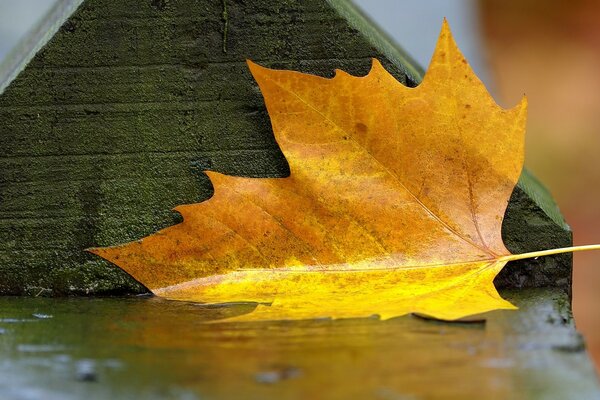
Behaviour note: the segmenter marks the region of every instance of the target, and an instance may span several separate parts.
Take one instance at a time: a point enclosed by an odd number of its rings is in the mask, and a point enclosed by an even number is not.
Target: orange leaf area
[[[247,301],[260,303],[255,311],[236,319],[260,320],[332,317],[364,317],[377,314],[383,319],[414,312],[449,320],[497,309],[516,308],[499,296],[492,281],[508,260],[532,255],[512,256],[501,241],[501,226],[506,207],[523,165],[526,101],[507,111],[496,104],[468,64],[453,39],[445,22],[424,81],[414,89],[400,84],[374,59],[370,74],[358,78],[338,70],[332,80],[292,71],[271,70],[248,61],[248,65],[262,92],[277,141],[290,164],[290,177],[262,179],[226,176],[215,172],[207,172],[216,190],[212,198],[202,203],[177,207],[185,221],[142,240],[116,247],[91,249],[94,253],[116,264],[159,295],[172,299],[214,303]]]

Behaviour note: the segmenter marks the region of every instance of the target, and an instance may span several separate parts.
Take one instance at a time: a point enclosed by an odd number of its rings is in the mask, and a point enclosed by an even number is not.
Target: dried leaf
[[[501,225],[508,201],[523,165],[526,101],[507,111],[496,105],[457,47],[445,22],[433,58],[423,82],[415,89],[399,84],[376,59],[368,76],[355,77],[338,70],[332,80],[292,71],[271,70],[249,62],[249,67],[263,94],[277,141],[290,165],[291,174],[288,178],[268,179],[233,177],[207,171],[216,191],[213,197],[203,203],[176,207],[184,218],[183,223],[161,231],[136,243],[90,250],[121,267],[157,294],[172,299],[214,303],[248,301],[261,303],[254,312],[236,319],[254,320],[329,317],[363,317],[375,314],[387,318],[413,312],[449,320],[497,309],[515,309],[513,305],[499,297],[492,281],[508,260],[532,256],[510,254],[501,239]]]

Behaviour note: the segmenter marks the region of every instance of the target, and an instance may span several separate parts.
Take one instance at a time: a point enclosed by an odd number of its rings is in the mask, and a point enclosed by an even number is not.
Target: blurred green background
[[[600,243],[600,155],[600,23],[600,3],[596,0],[556,0],[549,2],[534,0],[506,1],[500,0],[355,0],[357,4],[423,66],[427,66],[444,16],[448,18],[457,41],[473,67],[501,106],[510,107],[525,93],[530,101],[526,150],[526,166],[537,175],[552,192],[574,232],[575,244]],[[578,329],[584,333],[597,365],[600,363],[600,253],[576,253],[574,260],[574,310]],[[0,60],[33,25],[56,0],[0,0]]]

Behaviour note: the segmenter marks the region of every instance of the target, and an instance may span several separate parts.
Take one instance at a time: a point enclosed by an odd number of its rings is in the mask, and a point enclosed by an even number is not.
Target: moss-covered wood
[[[62,0],[46,19],[0,69],[0,293],[57,295],[62,294],[144,292],[144,288],[114,266],[84,252],[85,247],[112,245],[140,238],[177,222],[180,217],[169,210],[176,205],[201,201],[211,196],[211,184],[201,171],[205,169],[246,176],[279,177],[287,175],[288,167],[274,140],[262,98],[245,65],[247,57],[265,65],[331,76],[336,67],[357,75],[366,73],[374,56],[399,80],[414,87],[421,79],[421,71],[346,0]],[[514,195],[505,224],[505,237],[510,249],[519,251],[569,245],[571,234],[548,194],[534,181],[525,175]],[[569,285],[571,271],[569,255],[530,261],[506,269],[496,282],[501,286]]]

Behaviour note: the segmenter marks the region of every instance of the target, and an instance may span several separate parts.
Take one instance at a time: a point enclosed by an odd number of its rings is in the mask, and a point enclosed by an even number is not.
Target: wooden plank
[[[397,79],[414,87],[421,79],[421,69],[346,0],[250,0],[61,0],[45,20],[0,69],[0,294],[71,294],[144,292],[144,288],[118,269],[84,252],[87,247],[112,245],[138,239],[177,222],[181,218],[170,211],[174,206],[205,200],[213,190],[202,169],[255,177],[283,177],[289,169],[275,142],[261,96],[244,63],[247,57],[266,65],[331,76],[335,67],[357,75],[366,74],[373,57],[380,59]],[[538,184],[520,185],[513,196],[505,228],[505,238],[511,250],[522,251],[569,245],[571,234],[548,194]],[[500,286],[569,286],[571,270],[569,254],[509,266],[496,282]]]

